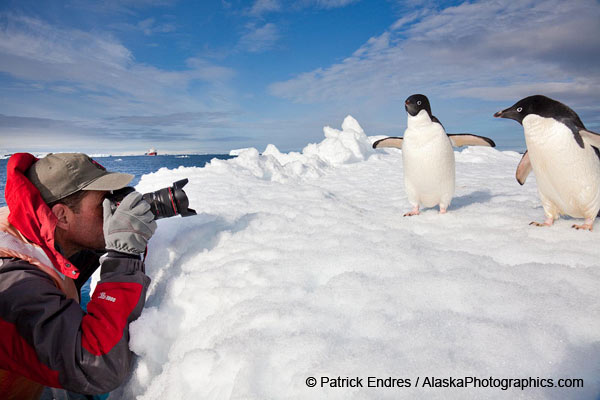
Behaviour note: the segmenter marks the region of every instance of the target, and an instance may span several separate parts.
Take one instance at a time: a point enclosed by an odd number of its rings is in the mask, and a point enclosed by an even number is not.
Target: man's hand
[[[155,232],[157,225],[154,220],[154,216],[150,210],[150,205],[143,199],[141,194],[137,192],[132,192],[125,197],[113,213],[111,209],[111,200],[105,199],[103,203],[104,222],[103,229],[106,246],[106,250],[112,250],[123,253],[138,255],[144,252],[148,241]]]

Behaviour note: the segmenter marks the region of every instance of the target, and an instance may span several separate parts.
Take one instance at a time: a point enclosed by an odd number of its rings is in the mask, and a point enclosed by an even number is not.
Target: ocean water
[[[220,159],[228,159],[233,157],[225,154],[208,154],[204,155],[169,155],[147,156],[124,156],[92,157],[109,171],[129,173],[135,176],[131,184],[133,186],[137,185],[142,175],[157,171],[161,168],[175,169],[181,166],[186,167],[202,167],[211,160],[215,158]],[[6,183],[6,170],[8,159],[0,159],[0,207],[5,206],[4,188]]]

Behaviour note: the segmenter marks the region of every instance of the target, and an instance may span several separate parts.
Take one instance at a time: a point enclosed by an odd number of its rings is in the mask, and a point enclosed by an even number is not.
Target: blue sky
[[[90,153],[141,153],[153,146],[161,152],[226,153],[231,149],[251,146],[263,150],[270,142],[283,151],[300,150],[308,143],[322,141],[324,125],[339,128],[345,115],[353,115],[369,135],[402,135],[407,123],[402,101],[414,92],[428,95],[434,112],[449,132],[470,132],[491,137],[503,148],[524,148],[522,128],[513,121],[495,120],[492,114],[531,94],[546,94],[574,108],[588,128],[600,132],[600,4],[594,0],[549,0],[445,2],[421,0],[219,0],[185,1],[163,0],[52,1],[4,0],[0,7],[0,152],[80,151]]]

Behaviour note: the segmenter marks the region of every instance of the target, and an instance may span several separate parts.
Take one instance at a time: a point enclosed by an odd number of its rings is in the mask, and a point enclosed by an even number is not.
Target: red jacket
[[[31,154],[20,153],[12,156],[7,165],[7,182],[4,194],[11,214],[0,212],[0,398],[37,398],[41,385],[62,388],[74,392],[88,394],[105,393],[118,387],[128,375],[132,356],[128,346],[129,336],[129,323],[138,318],[144,305],[146,292],[150,279],[145,275],[143,262],[137,257],[111,252],[101,258],[101,277],[85,313],[78,304],[79,290],[85,281],[98,266],[98,259],[90,252],[83,256],[79,254],[68,260],[54,248],[54,234],[56,219],[36,188],[25,178],[25,171],[37,160]]]

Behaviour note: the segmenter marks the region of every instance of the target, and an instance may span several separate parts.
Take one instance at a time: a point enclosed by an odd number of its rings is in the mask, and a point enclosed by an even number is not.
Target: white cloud
[[[357,2],[361,0],[309,0],[308,3],[314,3],[317,7],[326,9],[344,7],[350,4]]]
[[[482,1],[463,4],[436,12],[419,10],[402,17],[380,36],[372,38],[349,57],[338,64],[304,73],[288,81],[274,83],[269,87],[272,94],[299,102],[312,103],[347,98],[365,98],[376,92],[379,99],[404,98],[407,93],[424,92],[450,97],[458,95],[487,99],[515,100],[519,97],[511,90],[519,87],[566,96],[580,95],[597,99],[600,86],[600,73],[597,68],[600,57],[600,7],[596,1],[586,0],[566,2],[558,0],[549,1],[533,0],[521,2],[503,0],[494,2]]]
[[[86,151],[90,150],[117,153],[130,149],[142,150],[151,145],[161,144],[162,148],[185,149],[185,145],[197,147],[199,143],[211,142],[215,144],[237,140],[245,141],[248,139],[239,135],[240,130],[234,121],[237,114],[222,112],[188,112],[168,114],[160,114],[158,109],[155,115],[133,115],[102,119],[60,119],[4,115],[0,114],[0,130],[2,134],[2,146],[13,151],[51,151],[59,146],[61,150]],[[214,134],[217,127],[220,134]]]
[[[110,121],[139,126],[187,126],[191,127],[214,126],[223,126],[229,124],[229,119],[232,115],[231,113],[217,112],[187,112],[185,113],[176,113],[164,115],[140,116],[122,116],[110,119]]]
[[[517,99],[529,96],[533,94],[543,94],[550,97],[559,98],[562,96],[570,98],[578,97],[581,98],[592,98],[598,95],[597,87],[591,87],[588,82],[584,81],[560,82],[545,81],[547,82],[513,84],[498,86],[484,86],[461,89],[457,89],[456,94],[462,97],[467,97],[480,99],[505,100]],[[564,95],[568,93],[568,97]]]
[[[127,14],[136,15],[137,10],[156,7],[168,7],[173,5],[179,0],[104,0],[100,1],[96,0],[70,0],[69,5],[75,7],[83,9],[96,14],[98,13],[109,14]]]
[[[253,53],[259,53],[271,49],[279,39],[280,36],[279,31],[276,25],[272,23],[266,23],[260,27],[253,24],[248,24],[249,31],[241,37],[238,46],[241,49]]]
[[[253,17],[262,18],[266,13],[293,11],[298,11],[307,8],[311,8],[327,9],[343,7],[361,0],[300,0],[296,1],[284,0],[255,0],[251,7],[244,12]],[[273,23],[266,23],[259,25],[255,22],[251,22],[246,26],[247,32],[242,35],[236,48],[253,53],[260,53],[272,49],[277,41],[280,39],[280,33],[278,27]],[[225,3],[224,8],[230,8],[231,4]]]
[[[20,74],[26,75],[31,72],[27,70],[10,69],[10,63],[18,59],[23,62],[28,60],[37,63],[60,64],[70,64],[84,59],[111,68],[124,68],[134,60],[129,50],[110,37],[98,37],[86,32],[75,30],[64,30],[56,29],[36,19],[25,17],[16,17],[12,16],[0,33],[0,56],[3,62],[0,66],[4,72],[10,73],[16,76]]]
[[[167,33],[174,32],[176,29],[174,24],[170,23],[165,23],[157,24],[154,18],[148,18],[141,21],[137,24],[137,28],[141,30],[146,36],[149,36],[158,33]]]
[[[195,81],[205,82],[208,87],[206,92],[210,92],[210,87],[221,86],[234,75],[234,71],[198,58],[189,59],[187,63],[188,69],[168,71],[137,62],[130,51],[121,43],[109,35],[93,34],[73,29],[62,29],[31,18],[10,16],[7,23],[0,31],[0,71],[20,80],[50,84],[57,81],[62,91],[78,92],[90,99],[109,107],[124,108],[131,114],[142,113],[148,109],[180,111],[189,107],[194,110],[205,109],[209,106],[205,96],[201,98],[188,94],[188,86]],[[107,108],[106,113],[113,111]],[[103,102],[104,98],[111,100]]]
[[[394,23],[389,29],[393,31],[395,30],[399,30],[421,18],[429,14],[431,12],[426,9],[420,9],[403,16]]]
[[[256,0],[249,12],[249,14],[254,15],[261,15],[268,12],[280,11],[281,5],[279,0]]]
[[[194,57],[186,60],[186,65],[190,68],[189,75],[191,77],[209,82],[222,81],[226,81],[232,78],[236,74],[233,70],[227,67],[216,65],[202,58]]]
[[[239,113],[235,95],[229,81],[235,74],[234,70],[214,64],[200,57],[189,58],[184,68],[170,71],[137,62],[130,50],[112,36],[56,27],[33,18],[5,16],[5,24],[0,26],[0,71],[14,78],[3,84],[3,113],[0,117],[0,133],[3,138],[3,146],[12,149],[52,149],[59,146],[73,150],[83,150],[89,147],[110,149],[118,142],[121,149],[146,147],[148,142],[168,143],[174,147],[209,140],[215,143],[233,137],[229,132]],[[146,21],[148,29],[156,29],[155,21]],[[222,139],[214,133],[217,128],[224,133]]]
[[[273,12],[296,11],[306,8],[329,9],[344,7],[357,2],[361,0],[256,0],[248,12],[250,15],[257,16],[261,16],[267,13]]]

